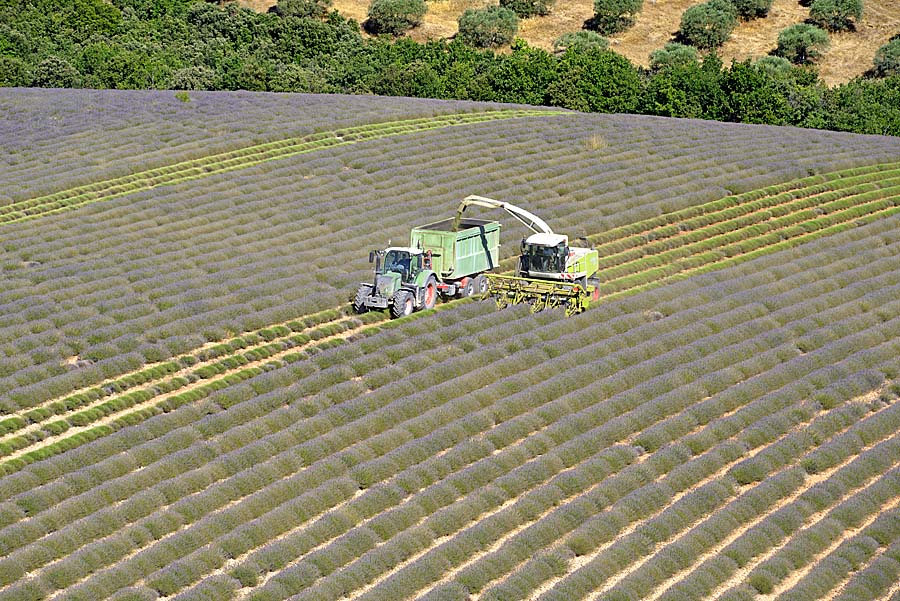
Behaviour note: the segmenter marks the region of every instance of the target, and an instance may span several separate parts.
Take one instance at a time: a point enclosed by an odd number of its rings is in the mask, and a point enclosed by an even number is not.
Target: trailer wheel
[[[458,290],[457,294],[458,298],[466,298],[470,296],[474,293],[474,281],[472,278],[466,277],[458,282]]]
[[[396,293],[391,304],[390,309],[391,316],[395,318],[410,315],[414,309],[413,295],[408,291],[402,290]]]
[[[475,293],[483,295],[488,291],[488,282],[487,278],[483,274],[479,274],[474,280],[474,285]]]
[[[358,289],[352,304],[354,311],[359,314],[367,312],[368,308],[365,303],[365,299],[369,296],[372,290],[372,285],[362,284]]]
[[[431,309],[435,306],[437,299],[437,283],[435,277],[430,277],[425,285],[423,308],[426,309]]]

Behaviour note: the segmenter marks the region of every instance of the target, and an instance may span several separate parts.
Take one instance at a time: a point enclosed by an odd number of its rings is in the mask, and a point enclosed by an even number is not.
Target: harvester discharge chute
[[[590,302],[599,300],[599,281],[594,278],[599,266],[598,251],[592,248],[570,246],[567,236],[555,234],[543,220],[524,210],[511,204],[479,196],[470,196],[463,200],[457,211],[457,221],[467,206],[472,205],[505,209],[534,233],[523,241],[515,276],[485,273],[488,283],[488,293],[501,309],[510,304],[530,304],[533,313],[547,308],[564,307],[568,317],[589,308]]]

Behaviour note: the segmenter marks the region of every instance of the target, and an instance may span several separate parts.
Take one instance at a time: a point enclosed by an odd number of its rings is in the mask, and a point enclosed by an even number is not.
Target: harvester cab
[[[586,247],[570,246],[567,236],[558,234],[539,233],[523,238],[517,272],[519,277],[578,282],[587,288],[589,276],[593,275],[597,269],[596,252]]]

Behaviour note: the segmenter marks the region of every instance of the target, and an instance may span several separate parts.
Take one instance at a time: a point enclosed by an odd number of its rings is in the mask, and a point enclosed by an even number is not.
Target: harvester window
[[[568,251],[564,244],[552,247],[536,245],[527,245],[527,251],[523,263],[529,271],[548,273],[561,273],[565,268],[565,262]]]

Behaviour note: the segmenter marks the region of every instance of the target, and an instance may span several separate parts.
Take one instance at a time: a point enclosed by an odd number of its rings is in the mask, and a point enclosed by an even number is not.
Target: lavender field
[[[631,116],[562,113],[505,105],[381,98],[199,93],[182,103],[172,93],[0,90],[2,286],[0,302],[0,599],[723,599],[900,599],[900,216],[900,139],[816,131]],[[394,322],[379,314],[351,315],[346,300],[368,273],[367,250],[406,239],[410,227],[446,216],[471,192],[511,201],[540,215],[558,231],[586,236],[600,248],[603,302],[577,317],[466,300]],[[503,217],[505,258],[515,254],[521,226]]]

